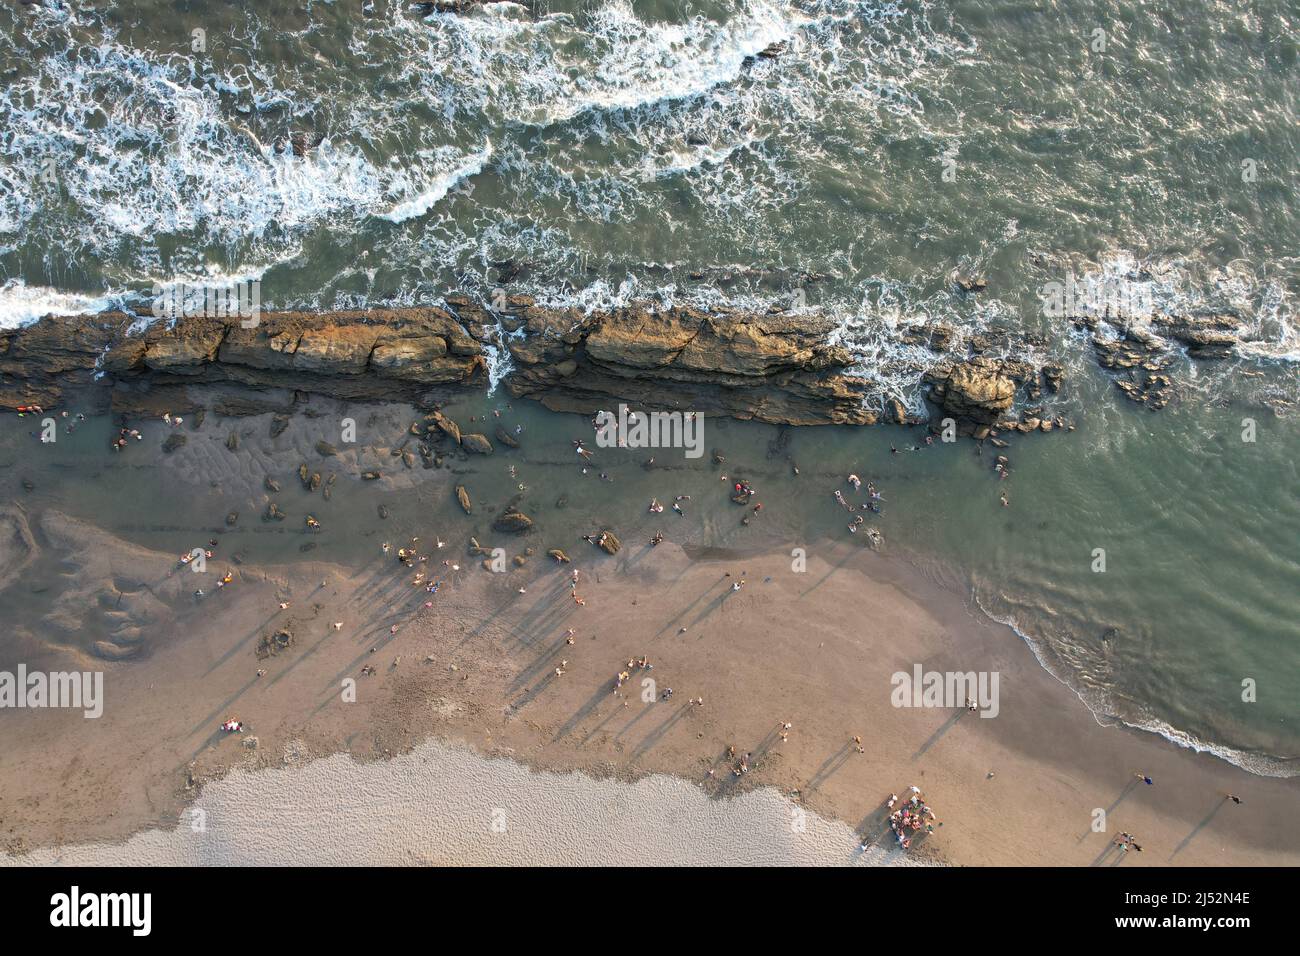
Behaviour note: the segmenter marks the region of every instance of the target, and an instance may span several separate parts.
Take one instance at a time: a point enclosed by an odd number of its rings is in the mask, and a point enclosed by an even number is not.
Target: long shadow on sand
[[[850,742],[844,744],[840,749],[827,758],[810,779],[804,788],[806,793],[811,793],[832,777],[837,772],[849,761],[855,752],[854,744]]]
[[[954,725],[966,714],[968,710],[961,708],[951,717],[913,754],[912,759],[916,760],[920,758],[951,730]]]
[[[1168,858],[1171,862],[1182,850],[1186,848],[1201,831],[1208,826],[1226,802],[1226,798],[1221,798],[1210,811],[1177,846]]]
[[[1105,810],[1107,819],[1111,814],[1136,788],[1139,782],[1135,779],[1130,781],[1115,800]],[[1078,837],[1078,842],[1081,842],[1096,832],[1090,828]]]

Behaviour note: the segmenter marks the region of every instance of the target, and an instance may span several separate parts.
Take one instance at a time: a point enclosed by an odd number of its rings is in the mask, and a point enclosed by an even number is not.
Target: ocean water
[[[589,310],[632,300],[822,309],[840,319],[835,336],[890,396],[924,412],[921,377],[929,357],[896,340],[900,320],[945,319],[965,337],[990,329],[1032,333],[1031,358],[1057,357],[1067,370],[1060,407],[1078,430],[1015,443],[1011,479],[1000,486],[970,445],[907,451],[917,438],[891,429],[799,431],[770,459],[776,430],[733,424],[718,441],[791,505],[769,521],[771,542],[846,532],[829,490],[851,469],[889,489],[881,529],[921,567],[948,568],[988,613],[1015,626],[1047,665],[1095,709],[1265,773],[1294,774],[1300,754],[1300,561],[1296,426],[1300,220],[1295,173],[1300,15],[1289,2],[1088,2],[801,0],[493,3],[466,15],[424,15],[406,3],[308,3],[291,9],[142,0],[87,9],[58,4],[0,9],[0,326],[138,301],[157,283],[258,277],[264,309],[437,302],[447,291],[518,291]],[[1230,311],[1247,319],[1246,343],[1231,361],[1198,365],[1176,356],[1179,399],[1158,415],[1128,405],[1095,367],[1086,338],[1041,308],[1043,286],[1100,276],[1160,312]],[[593,485],[588,506],[625,521],[664,487],[628,459],[614,489]],[[536,436],[586,435],[582,421],[515,409]],[[740,531],[700,517],[690,533],[700,546],[728,545]],[[679,473],[703,495],[718,479],[707,458]],[[963,296],[952,283],[956,272],[987,276],[987,294]],[[788,475],[787,454],[824,489],[821,500]],[[508,493],[513,483],[483,464],[481,481]],[[1092,571],[1095,548],[1106,549],[1106,571]],[[1244,419],[1257,423],[1256,442],[1243,442]]]

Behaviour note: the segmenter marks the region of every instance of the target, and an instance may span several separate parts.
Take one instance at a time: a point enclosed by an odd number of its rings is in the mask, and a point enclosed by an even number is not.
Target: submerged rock
[[[179,433],[173,433],[162,443],[162,450],[166,453],[171,453],[183,446],[187,443],[187,436]]]
[[[504,445],[510,448],[519,448],[519,443],[503,426],[498,426],[495,430],[495,437]]]
[[[532,519],[525,514],[512,507],[510,507],[495,519],[492,526],[494,530],[499,532],[521,534],[531,529],[533,525]]]
[[[453,439],[457,443],[461,443],[461,432],[459,427],[456,422],[445,416],[440,411],[434,411],[430,417],[432,422],[439,430]]]
[[[321,440],[316,443],[315,448],[318,454],[322,456],[333,456],[337,454],[337,449],[331,443]]]
[[[485,455],[492,454],[494,450],[492,445],[485,435],[475,433],[462,435],[461,440],[461,444],[464,449],[469,452]]]

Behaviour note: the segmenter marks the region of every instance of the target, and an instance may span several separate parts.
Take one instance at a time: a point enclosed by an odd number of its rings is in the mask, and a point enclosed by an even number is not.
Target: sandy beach
[[[1100,724],[1008,628],[988,622],[957,595],[903,563],[855,543],[808,545],[804,570],[786,553],[689,553],[675,544],[627,540],[615,557],[578,541],[568,565],[539,555],[503,574],[484,570],[458,540],[428,559],[445,583],[434,596],[411,583],[414,572],[379,550],[359,574],[324,562],[239,566],[231,587],[196,604],[170,556],[143,550],[56,511],[29,526],[20,508],[10,514],[34,550],[23,561],[61,566],[76,590],[46,602],[45,620],[12,620],[31,667],[105,670],[105,714],[94,721],[68,710],[9,710],[4,715],[7,745],[0,757],[0,819],[9,862],[43,860],[79,844],[117,844],[144,830],[185,830],[187,808],[212,799],[267,840],[285,840],[295,823],[277,821],[277,803],[255,798],[312,779],[348,782],[325,801],[346,819],[362,787],[379,829],[413,825],[419,802],[384,803],[385,783],[427,739],[547,771],[578,771],[592,780],[564,789],[566,810],[579,827],[586,809],[624,798],[596,797],[595,783],[621,788],[627,803],[599,826],[635,826],[658,798],[630,783],[656,774],[670,776],[746,816],[755,799],[783,798],[789,811],[806,809],[809,832],[842,823],[827,856],[771,853],[764,861],[852,862],[854,842],[867,845],[870,862],[898,858],[884,802],[918,785],[943,824],[908,850],[908,860],[966,865],[1293,865],[1300,860],[1300,838],[1283,826],[1297,806],[1296,781],[1253,776],[1213,757],[1184,750],[1148,733]],[[998,715],[987,719],[962,707],[895,707],[891,674],[927,670],[999,673]],[[138,616],[150,632],[148,654],[115,664],[92,658],[78,641],[124,614]],[[497,859],[433,829],[405,861],[470,862]],[[793,818],[765,807],[749,819],[749,839],[771,847],[788,846]],[[724,839],[715,847],[675,852],[671,840],[653,862],[735,862]],[[1109,843],[1122,830],[1139,836],[1144,852],[1123,855]],[[486,785],[467,819],[487,822],[496,803]],[[259,642],[284,628],[293,636],[288,646],[259,657]],[[221,734],[217,725],[234,714],[246,725],[242,734]],[[338,752],[357,762],[314,770],[315,763]],[[48,637],[50,620],[65,620],[67,640]],[[1093,831],[1098,810],[1106,811],[1106,832]],[[233,832],[224,857],[239,856]],[[95,859],[75,848],[68,859]]]

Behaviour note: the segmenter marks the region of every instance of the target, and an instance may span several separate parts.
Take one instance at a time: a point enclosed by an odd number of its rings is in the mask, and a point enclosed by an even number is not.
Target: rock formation
[[[70,389],[93,396],[84,406],[133,414],[190,413],[206,406],[225,416],[272,412],[271,437],[285,430],[297,393],[315,393],[349,401],[407,401],[431,410],[410,429],[415,437],[448,437],[469,452],[491,453],[492,441],[485,435],[467,434],[437,409],[438,402],[486,384],[485,346],[507,347],[515,365],[504,385],[517,397],[530,397],[555,410],[589,414],[625,403],[637,409],[680,410],[781,424],[914,424],[918,418],[877,383],[854,372],[850,351],[831,342],[835,317],[774,311],[762,314],[720,308],[707,313],[687,306],[656,312],[641,304],[590,314],[538,307],[529,296],[511,295],[499,314],[463,296],[450,295],[445,308],[376,309],[362,312],[264,313],[255,327],[245,329],[238,318],[189,318],[158,322],[141,332],[138,318],[117,311],[93,316],[49,317],[20,329],[0,330],[0,407],[56,406]],[[1031,403],[1061,388],[1062,368],[991,356],[1023,353],[1015,341],[985,333],[967,337],[942,321],[901,326],[898,340],[934,356],[925,376],[938,409],[972,429],[1007,421],[1021,398]],[[1166,372],[1180,346],[1197,361],[1229,356],[1243,323],[1233,316],[1161,317],[1101,333],[1097,319],[1074,320],[1091,331],[1098,363],[1120,376],[1118,385],[1132,398],[1158,408],[1170,399],[1171,384]],[[513,448],[516,439],[498,428],[496,441]],[[327,458],[334,449],[322,440],[316,451]],[[501,329],[522,334],[501,340]]]

